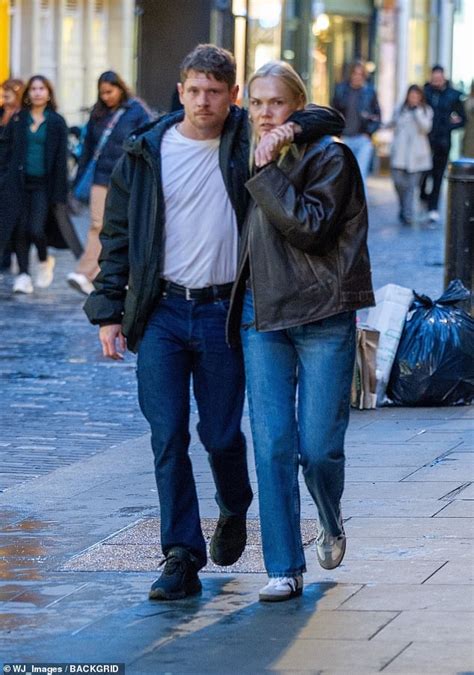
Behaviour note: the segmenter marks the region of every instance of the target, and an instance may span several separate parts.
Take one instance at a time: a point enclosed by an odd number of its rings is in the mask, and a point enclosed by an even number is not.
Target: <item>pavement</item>
[[[276,606],[257,603],[258,590],[265,582],[258,530],[258,509],[255,499],[250,510],[249,545],[242,559],[233,568],[205,568],[202,596],[172,603],[149,602],[146,592],[159,571],[159,513],[147,427],[136,404],[134,356],[129,354],[122,364],[103,361],[94,327],[88,326],[81,309],[84,300],[63,282],[74,261],[68,252],[57,252],[57,275],[51,288],[29,297],[11,297],[9,275],[0,278],[1,333],[0,362],[2,401],[0,417],[0,662],[4,664],[39,663],[125,664],[125,673],[325,673],[472,674],[474,670],[473,516],[474,480],[471,407],[391,408],[352,412],[347,438],[347,471],[343,510],[349,547],[342,567],[329,573],[318,566],[315,553],[316,513],[310,497],[302,485],[302,530],[308,566],[303,597]],[[375,288],[392,281],[437,298],[443,287],[443,228],[400,228],[393,192],[387,178],[369,180],[370,243]],[[191,454],[197,482],[204,530],[209,538],[217,518],[212,481],[204,452],[193,431]],[[255,494],[257,489],[250,447],[250,466]],[[247,411],[242,424],[250,439]],[[84,232],[84,218],[76,224]]]

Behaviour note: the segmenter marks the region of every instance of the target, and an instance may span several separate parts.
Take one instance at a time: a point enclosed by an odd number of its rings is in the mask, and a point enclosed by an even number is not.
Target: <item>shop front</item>
[[[295,67],[305,82],[311,99],[322,104],[329,104],[335,83],[344,77],[348,64],[357,59],[368,61],[371,57],[371,23],[373,15],[372,0],[351,0],[350,6],[345,0],[326,0],[322,2],[307,0],[234,0],[232,8],[234,19],[234,47],[239,65],[239,83],[242,87],[250,73],[271,59],[283,59]]]

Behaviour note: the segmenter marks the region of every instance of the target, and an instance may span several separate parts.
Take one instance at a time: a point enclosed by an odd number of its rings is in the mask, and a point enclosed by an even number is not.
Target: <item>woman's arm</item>
[[[92,157],[95,149],[95,145],[93,139],[93,123],[90,117],[87,123],[85,136],[84,138],[83,149],[79,158],[78,167],[75,182],[76,184],[79,180]]]
[[[312,254],[323,250],[338,237],[341,226],[341,215],[360,179],[341,144],[333,142],[323,154],[314,159],[307,167],[307,182],[302,193],[298,192],[286,174],[274,163],[269,164],[246,183],[246,187],[268,220],[292,246]]]
[[[414,117],[417,125],[419,129],[422,133],[427,134],[431,131],[432,125],[433,115],[433,111],[431,107],[427,106],[423,107],[419,106],[414,110]]]

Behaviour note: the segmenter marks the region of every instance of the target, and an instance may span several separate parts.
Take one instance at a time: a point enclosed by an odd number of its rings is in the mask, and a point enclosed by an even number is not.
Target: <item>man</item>
[[[248,176],[249,143],[246,112],[236,107],[235,60],[229,52],[212,45],[200,45],[183,61],[178,91],[185,110],[164,116],[126,144],[126,151],[114,170],[106,206],[102,240],[101,271],[95,281],[96,289],[84,306],[90,320],[99,325],[104,355],[117,360],[125,348],[138,352],[138,389],[141,408],[151,427],[156,479],[160,503],[162,549],[166,558],[162,575],[152,584],[150,599],[171,600],[200,592],[198,572],[206,563],[206,547],[201,529],[195,484],[189,454],[189,394],[191,377],[199,415],[198,433],[208,455],[216,487],[220,517],[209,547],[212,560],[219,565],[231,565],[242,555],[246,542],[246,513],[252,499],[247,469],[245,439],[240,428],[244,396],[244,378],[241,348],[226,345],[225,326],[231,289],[236,273],[238,238],[247,205],[244,184]],[[341,121],[335,111],[317,109],[291,118],[304,127],[305,114],[315,129],[342,131]],[[293,132],[286,126],[269,135],[269,150],[286,143]]]
[[[342,138],[355,155],[365,184],[366,179],[370,170],[373,152],[371,137],[379,127],[381,122],[380,109],[376,93],[373,87],[367,83],[367,74],[364,64],[357,62],[351,66],[348,80],[340,83],[336,86],[332,105],[345,116],[346,122]]]
[[[443,176],[449,156],[451,144],[451,134],[452,130],[463,127],[465,123],[465,111],[461,99],[462,93],[452,88],[445,76],[443,66],[436,65],[432,68],[430,81],[424,85],[424,91],[427,104],[431,106],[434,112],[432,129],[429,136],[432,153],[433,165],[432,170],[426,174],[422,183],[420,197],[427,205],[429,220],[433,223],[439,222],[440,218],[438,210],[438,206]],[[427,194],[427,187],[428,177],[431,177],[431,192]]]

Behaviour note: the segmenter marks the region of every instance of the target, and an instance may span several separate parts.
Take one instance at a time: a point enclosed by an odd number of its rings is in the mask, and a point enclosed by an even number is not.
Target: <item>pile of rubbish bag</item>
[[[439,299],[435,301],[424,295],[414,294],[415,298],[408,312],[392,368],[387,390],[388,397],[395,405],[455,405],[470,404],[474,396],[474,319],[455,304],[469,299],[470,293],[459,280],[453,280]]]
[[[367,320],[367,326],[358,328],[360,332],[366,333],[365,342],[361,335],[359,341],[362,346],[370,339],[377,346],[371,353],[367,348],[358,353],[353,386],[354,391],[364,384],[364,373],[374,373],[375,377],[365,376],[365,386],[370,388],[372,396],[353,396],[353,404],[360,408],[370,408],[388,403],[404,406],[469,405],[474,397],[474,319],[459,304],[469,300],[470,293],[457,278],[451,282],[441,297],[434,301],[428,297],[391,283],[375,292],[376,307],[370,309]]]

